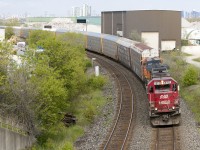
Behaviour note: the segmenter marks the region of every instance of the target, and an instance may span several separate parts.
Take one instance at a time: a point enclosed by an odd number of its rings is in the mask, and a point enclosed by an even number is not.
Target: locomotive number
[[[168,97],[168,95],[160,95],[160,99],[167,99]]]
[[[170,100],[163,100],[165,101],[160,101],[159,104],[166,104],[166,105],[170,104]]]

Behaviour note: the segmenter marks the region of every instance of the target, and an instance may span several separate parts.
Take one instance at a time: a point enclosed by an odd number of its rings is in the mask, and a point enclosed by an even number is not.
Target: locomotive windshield
[[[156,65],[160,64],[162,62],[159,60],[151,60],[153,61],[149,61],[147,62],[147,66]]]
[[[161,80],[162,81],[158,81],[154,82],[156,92],[157,91],[170,91],[170,89],[171,81],[167,81]]]
[[[163,85],[155,85],[155,90],[158,91],[169,91],[170,89],[170,84],[165,84]]]

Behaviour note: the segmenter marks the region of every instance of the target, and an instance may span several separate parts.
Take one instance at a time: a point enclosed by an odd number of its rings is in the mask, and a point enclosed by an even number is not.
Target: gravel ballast
[[[196,123],[193,115],[189,109],[186,103],[182,100],[181,103],[181,123],[179,131],[180,129],[181,143],[181,150],[200,150],[200,128],[197,128],[197,124]]]

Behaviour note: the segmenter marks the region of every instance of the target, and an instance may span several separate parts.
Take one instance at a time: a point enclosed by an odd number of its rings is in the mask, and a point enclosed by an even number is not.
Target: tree
[[[20,24],[19,20],[17,18],[14,18],[6,20],[5,25],[6,26],[19,26]]]
[[[61,115],[63,112],[67,112],[70,105],[70,101],[78,94],[84,91],[86,84],[86,78],[85,71],[86,63],[85,54],[85,50],[83,46],[84,42],[84,39],[82,35],[73,33],[64,34],[60,36],[56,36],[50,32],[46,31],[41,31],[37,30],[31,32],[28,41],[30,47],[35,48],[39,46],[43,48],[44,52],[35,55],[35,57],[30,57],[31,63],[34,69],[31,77],[32,83],[35,83],[38,94],[36,98],[38,104],[34,106],[34,110],[36,110],[37,118],[43,131],[48,132],[46,129],[48,129],[52,127],[60,121],[63,116]]]
[[[54,69],[49,67],[48,61],[48,57],[44,56],[40,56],[38,59],[37,63],[34,70],[33,70],[31,79],[32,83],[35,83],[38,94],[36,98],[36,104],[38,105],[34,105],[34,109],[37,116],[37,120],[38,120],[40,125],[43,129],[47,129],[47,130],[53,126],[57,123],[60,122],[62,115],[59,114],[67,110],[68,104],[68,95],[67,91],[64,87],[64,81],[60,79],[59,73],[54,70]]]
[[[83,35],[74,33],[68,33],[58,36],[54,37],[56,36],[50,32],[46,31],[32,31],[30,35],[29,44],[32,47],[37,47],[38,45],[44,48],[44,52],[43,55],[47,55],[49,58],[49,66],[55,69],[55,71],[59,71],[60,77],[64,80],[66,89],[69,90],[70,97],[72,97],[78,93],[83,90],[86,82],[85,69],[86,67],[85,50],[83,46],[85,40]]]
[[[189,86],[197,83],[198,79],[198,72],[196,68],[190,65],[186,70],[184,74],[182,79],[184,87],[185,86]]]
[[[83,45],[84,43],[84,37],[79,34],[71,33],[60,36],[56,36],[50,32],[46,31],[32,31],[28,40],[30,48],[27,53],[21,58],[21,63],[17,64],[12,58],[11,52],[12,46],[7,43],[0,45],[0,109],[0,113],[13,118],[18,118],[17,120],[25,125],[29,133],[34,135],[41,131],[42,135],[48,135],[55,126],[60,123],[64,113],[68,112],[72,100],[79,94],[86,91],[87,84],[85,72],[86,65],[85,52]],[[38,45],[44,48],[44,52],[37,54],[35,51]]]
[[[38,46],[42,46],[43,48],[47,45],[51,46],[52,45],[54,44],[52,43],[55,39],[55,34],[52,32],[40,30],[33,30],[35,31],[30,31],[28,41],[27,39],[30,48],[37,48]]]
[[[6,39],[10,39],[14,34],[14,31],[12,27],[8,26],[7,28],[6,26],[5,33],[5,37]]]
[[[141,42],[142,40],[141,36],[140,35],[136,30],[132,30],[130,36],[130,37],[132,40]]]
[[[11,53],[12,48],[10,44],[5,42],[6,43],[1,43],[0,50],[0,74],[1,78],[0,93],[0,115],[11,118],[16,122],[21,123],[26,127],[30,134],[34,134],[35,131],[34,122],[35,119],[33,110],[31,109],[31,105],[32,105],[35,99],[36,94],[34,90],[35,89],[33,84],[29,81],[30,70],[28,66],[22,64],[20,65],[15,62]]]

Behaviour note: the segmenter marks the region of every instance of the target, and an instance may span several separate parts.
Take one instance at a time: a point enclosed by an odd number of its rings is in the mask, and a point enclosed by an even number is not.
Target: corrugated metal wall
[[[159,32],[159,48],[161,48],[161,41],[166,40],[175,40],[176,42],[176,47],[180,47],[181,45],[181,11],[159,10],[141,10],[137,11],[126,11],[102,12],[101,16],[102,18],[102,25],[101,23],[102,33],[117,35],[117,31],[120,27],[120,23],[123,31],[123,36],[127,38],[130,38],[130,34],[132,30],[136,30],[140,35],[142,31],[143,32]]]

